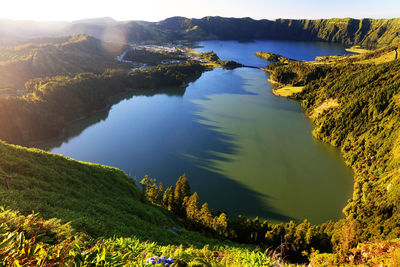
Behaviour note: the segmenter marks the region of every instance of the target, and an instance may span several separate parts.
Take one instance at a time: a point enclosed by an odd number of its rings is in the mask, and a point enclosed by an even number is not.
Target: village
[[[162,65],[177,64],[189,60],[203,61],[199,53],[197,53],[192,49],[182,44],[166,44],[162,45],[148,44],[132,44],[127,47],[120,55],[116,57],[116,61],[117,60],[124,63],[132,64],[131,70],[133,71],[152,68],[157,65]]]

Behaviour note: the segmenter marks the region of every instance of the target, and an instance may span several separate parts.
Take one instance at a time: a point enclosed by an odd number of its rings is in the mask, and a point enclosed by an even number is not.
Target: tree
[[[183,174],[178,180],[176,183],[174,194],[174,199],[178,214],[179,214],[183,213],[185,209],[184,210],[183,202],[185,198],[186,197],[190,197],[191,193],[190,188],[186,174]]]
[[[186,205],[186,210],[187,218],[191,219],[195,221],[199,221],[200,213],[200,201],[197,193],[196,191],[193,195],[188,198]]]
[[[174,195],[174,187],[168,187],[165,191],[163,195],[162,204],[165,208],[171,211],[175,210],[174,209],[175,202]]]
[[[161,182],[158,187],[155,180],[157,179],[150,178],[147,174],[141,181],[142,186],[143,186],[142,190],[143,190],[142,194],[146,199],[155,204],[161,204],[163,196],[163,185]]]
[[[212,224],[213,216],[212,218],[212,213],[210,211],[207,203],[204,203],[201,208],[200,213],[200,220],[202,223],[204,225],[211,228]]]
[[[227,228],[228,224],[227,215],[225,213],[221,213],[219,216],[214,218],[214,226],[216,231],[221,235],[223,235],[225,232]]]

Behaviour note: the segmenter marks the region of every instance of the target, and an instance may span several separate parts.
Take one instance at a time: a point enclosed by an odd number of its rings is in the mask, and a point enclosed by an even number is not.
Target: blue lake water
[[[271,86],[267,80],[269,75],[260,69],[241,68],[233,70],[217,69],[203,73],[201,77],[190,84],[186,89],[172,88],[143,93],[137,92],[115,98],[111,109],[74,123],[69,127],[67,138],[46,144],[42,148],[76,159],[118,167],[139,181],[146,173],[167,185],[173,185],[180,175],[187,173],[192,190],[199,193],[201,201],[207,201],[211,208],[228,212],[232,216],[238,214],[261,217],[275,222],[293,219],[301,221],[306,218],[314,224],[341,217],[341,210],[352,193],[352,172],[345,165],[337,150],[314,139],[311,134],[313,125],[304,115],[298,102],[274,96],[271,92]],[[265,51],[282,54],[287,57],[302,60],[312,60],[317,56],[345,54],[343,46],[333,44],[274,41],[258,41],[247,43],[232,41],[206,41],[199,43],[198,51],[215,51],[223,60],[231,59],[246,65],[263,67],[269,63],[254,56],[255,51]]]

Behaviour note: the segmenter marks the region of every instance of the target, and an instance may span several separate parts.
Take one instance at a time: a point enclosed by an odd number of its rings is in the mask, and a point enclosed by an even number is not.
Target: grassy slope
[[[384,63],[390,62],[394,60],[399,58],[398,52],[396,53],[399,49],[400,45],[396,44],[391,45],[383,47],[379,49],[373,50],[365,50],[358,55],[340,56],[334,56],[316,57],[316,61],[308,63],[315,64],[327,64],[336,65],[352,63],[359,64],[373,64],[378,65]]]
[[[48,264],[54,263],[71,264],[81,260],[86,263],[101,264],[106,262],[112,265],[123,264],[146,265],[144,259],[153,256],[168,255],[181,264],[194,263],[201,264],[228,265],[244,263],[271,266],[275,263],[262,252],[252,251],[251,246],[239,245],[231,242],[212,239],[201,234],[185,230],[171,213],[158,207],[140,201],[140,192],[132,179],[118,169],[99,165],[81,162],[39,150],[10,145],[0,141],[0,205],[19,211],[24,215],[8,210],[0,210],[0,265],[13,263],[17,260],[27,265]],[[44,221],[36,216],[28,215],[34,210],[46,219],[55,218],[61,219]],[[172,226],[180,228],[180,235],[167,230]],[[8,190],[4,179],[5,175],[11,177],[8,181]],[[33,248],[31,252],[27,254],[27,248]],[[62,224],[71,221],[71,226]]]
[[[360,45],[366,47],[383,46],[400,42],[400,37],[398,34],[400,31],[400,19],[363,19],[359,20],[347,18],[341,19],[331,19],[309,20],[278,20],[277,22],[287,27],[287,31],[291,33],[296,38],[303,40],[311,40],[309,39],[341,43],[351,45]]]
[[[248,18],[205,17],[200,19],[193,19],[181,17],[173,17],[157,22],[141,22],[137,21],[125,22],[116,22],[111,24],[91,23],[64,23],[58,27],[46,31],[45,23],[31,23],[27,25],[20,22],[0,21],[0,26],[4,25],[4,30],[0,30],[0,35],[6,40],[22,39],[33,36],[61,34],[65,35],[85,33],[106,41],[121,42],[161,42],[181,40],[197,41],[202,40],[246,40],[263,39],[286,40],[317,41],[323,41],[341,43],[349,45],[360,45],[364,47],[374,47],[387,45],[400,42],[400,19],[353,19],[349,18],[333,19],[305,20],[280,19],[275,21],[265,20],[255,20]],[[16,30],[10,32],[12,28]]]
[[[364,47],[371,47],[382,46],[400,42],[400,19],[361,19],[361,20],[346,18],[338,19],[302,20],[280,19],[275,21],[263,20],[255,20],[248,18],[240,18],[207,17],[200,19],[191,19],[179,17],[174,17],[149,25],[150,28],[155,28],[162,32],[167,32],[176,39],[200,40],[209,39],[241,40],[262,39],[266,39],[314,41],[323,41],[341,43],[351,45],[360,45]]]
[[[109,70],[101,74],[81,73],[74,76],[59,76],[48,78],[38,78],[27,83],[30,93],[17,97],[0,98],[0,126],[0,138],[10,143],[24,145],[31,145],[32,143],[59,137],[70,122],[88,116],[94,112],[110,107],[110,97],[123,93],[139,89],[144,92],[165,87],[176,87],[184,85],[184,83],[202,72],[204,67],[194,62],[186,62],[179,64],[157,67],[150,70],[129,71],[121,70]]]
[[[371,50],[362,48],[361,47],[356,45],[357,46],[353,46],[349,48],[344,49],[348,52],[352,52],[353,53],[360,54],[364,53],[371,52]]]
[[[305,88],[302,86],[293,86],[287,85],[273,90],[273,92],[274,94],[279,96],[288,97],[292,96],[297,93],[299,93]]]
[[[111,44],[105,45],[95,38],[84,35],[78,35],[70,37],[47,38],[33,39],[28,43],[21,45],[5,47],[0,47],[0,88],[7,88],[18,89],[23,92],[25,82],[34,78],[59,75],[67,75],[83,72],[92,72],[99,73],[104,71],[108,68],[114,68],[123,67],[123,65],[114,60],[115,53],[119,53],[121,47]]]
[[[176,266],[276,266],[277,262],[272,260],[261,251],[254,251],[244,248],[228,246],[213,247],[208,245],[201,248],[190,247],[179,245],[161,245],[154,242],[143,242],[136,237],[122,238],[115,237],[108,239],[94,240],[81,233],[77,233],[71,226],[54,219],[44,220],[35,214],[25,216],[10,210],[0,210],[0,265],[5,266],[147,266],[151,265],[146,259],[152,257],[157,257],[163,256],[172,258]]]
[[[194,234],[196,242],[216,242],[208,239],[203,239],[200,235],[187,232],[181,236],[165,231],[170,227],[180,225],[169,212],[150,205],[145,204],[140,201],[140,192],[133,180],[120,170],[95,164],[79,162],[72,159],[68,159],[58,155],[35,149],[29,149],[18,146],[8,145],[0,140],[0,175],[5,175],[13,177],[8,181],[10,189],[6,188],[4,178],[0,176],[0,204],[26,214],[35,211],[45,218],[57,217],[65,222],[72,221],[72,225],[78,230],[95,237],[103,236],[110,237],[114,235],[121,236],[130,236],[134,235],[141,240],[149,240],[172,243],[192,243]]]

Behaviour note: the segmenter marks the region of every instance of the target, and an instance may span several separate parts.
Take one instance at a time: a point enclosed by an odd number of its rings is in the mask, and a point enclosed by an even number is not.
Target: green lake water
[[[139,181],[146,174],[156,178],[167,186],[174,184],[179,176],[186,172],[193,191],[198,191],[201,201],[206,201],[214,209],[228,212],[231,216],[238,214],[261,217],[275,222],[293,219],[300,221],[306,218],[313,223],[340,218],[342,209],[352,194],[352,172],[345,165],[337,150],[314,139],[311,134],[313,125],[304,115],[298,102],[273,96],[266,72],[258,69],[241,68],[230,71],[219,69],[206,72],[186,88],[171,88],[145,93],[138,92],[116,98],[111,109],[75,123],[69,127],[67,138],[46,144],[42,148],[80,160],[99,163],[120,168]],[[269,63],[252,55],[257,51],[267,51],[282,54],[287,57],[304,60],[312,60],[315,56],[345,54],[343,46],[321,43],[281,42],[277,41],[259,41],[248,43],[241,43],[234,41],[207,41],[199,43],[201,51],[214,51],[223,59],[232,59],[247,65],[262,67]]]

